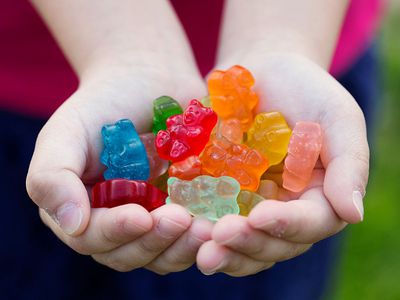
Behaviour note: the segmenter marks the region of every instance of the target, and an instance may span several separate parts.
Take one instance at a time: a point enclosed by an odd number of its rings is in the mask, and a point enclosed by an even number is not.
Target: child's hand
[[[111,68],[105,72],[96,69],[86,73],[77,92],[68,99],[50,119],[39,134],[34,154],[27,178],[27,189],[30,196],[39,207],[42,219],[58,237],[74,250],[80,253],[90,255],[99,262],[119,271],[127,271],[144,266],[158,273],[165,273],[182,270],[193,264],[198,249],[202,242],[210,238],[211,223],[203,220],[193,220],[183,207],[175,205],[164,206],[150,213],[140,206],[133,204],[107,209],[91,209],[88,195],[93,185],[100,180],[105,167],[100,164],[99,156],[102,149],[101,128],[104,124],[113,123],[122,118],[131,118],[139,132],[150,131],[152,116],[152,100],[161,95],[167,94],[175,98],[188,100],[206,94],[203,83],[197,72],[180,71],[177,63],[174,75],[158,66],[130,66],[129,71]]]
[[[319,122],[324,132],[324,138],[320,164],[315,168],[312,180],[307,188],[301,193],[289,193],[281,189],[278,200],[267,200],[256,206],[247,218],[239,216],[226,216],[217,223],[212,232],[212,240],[201,245],[197,258],[198,267],[205,273],[223,272],[235,276],[253,274],[270,267],[277,262],[297,256],[309,249],[311,244],[328,237],[343,229],[347,223],[357,223],[363,220],[363,198],[368,178],[369,156],[364,117],[352,96],[324,70],[304,57],[292,54],[259,54],[240,62],[243,66],[248,67],[256,79],[256,88],[262,100],[258,111],[278,111],[283,113],[291,127],[300,120]],[[222,65],[221,70],[231,66]]]

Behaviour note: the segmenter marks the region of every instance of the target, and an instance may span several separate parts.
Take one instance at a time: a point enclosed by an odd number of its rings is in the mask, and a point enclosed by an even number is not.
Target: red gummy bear
[[[97,183],[92,190],[92,207],[95,208],[105,207],[110,208],[126,204],[132,203],[141,205],[149,211],[151,211],[165,204],[165,201],[168,195],[147,182],[137,180],[117,179],[113,179]]]
[[[217,120],[217,115],[211,108],[205,107],[197,100],[193,98],[183,114],[173,116],[167,119],[167,130],[162,130],[158,132],[155,142],[158,154],[161,158],[175,162],[183,160],[193,155],[199,155],[202,151],[209,140],[212,129],[215,127]]]

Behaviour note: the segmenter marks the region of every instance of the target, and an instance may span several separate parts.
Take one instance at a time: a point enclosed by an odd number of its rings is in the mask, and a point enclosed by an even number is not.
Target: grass
[[[383,109],[380,115],[376,138],[373,144],[376,156],[372,171],[365,201],[365,220],[361,225],[352,226],[348,230],[341,262],[339,266],[337,286],[328,298],[333,300],[360,299],[366,300],[373,299],[395,300],[400,299],[400,185],[400,47],[400,6],[396,4],[396,8],[392,7],[384,23],[382,34],[381,52],[383,60],[383,100]]]

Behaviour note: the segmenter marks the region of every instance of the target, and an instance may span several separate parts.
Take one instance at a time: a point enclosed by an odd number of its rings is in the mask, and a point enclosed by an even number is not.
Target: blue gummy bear
[[[103,126],[101,132],[105,148],[104,149],[100,156],[100,161],[109,168],[104,173],[104,179],[124,178],[131,180],[147,180],[150,175],[150,166],[145,148],[132,122],[127,119],[122,119],[115,123],[115,124]]]

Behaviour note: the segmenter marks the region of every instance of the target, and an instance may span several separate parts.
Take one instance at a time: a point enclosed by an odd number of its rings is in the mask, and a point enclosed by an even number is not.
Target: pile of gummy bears
[[[278,199],[278,185],[273,181],[264,179],[270,166],[278,165],[284,162],[282,179],[284,189],[296,192],[303,190],[309,182],[314,167],[318,159],[322,144],[322,131],[318,123],[310,122],[297,122],[292,132],[281,112],[262,112],[254,117],[254,111],[258,103],[258,96],[252,89],[255,82],[251,72],[240,66],[234,66],[226,71],[215,70],[210,75],[208,80],[209,96],[200,100],[191,100],[184,112],[177,101],[165,95],[153,101],[153,133],[138,135],[131,120],[123,119],[112,125],[106,125],[101,129],[105,147],[100,158],[101,162],[109,168],[103,173],[106,180],[95,185],[92,196],[92,207],[113,207],[129,203],[135,203],[141,205],[150,211],[170,202],[184,206],[193,216],[203,216],[215,221],[227,214],[239,214],[246,217],[254,206],[264,199]]]

